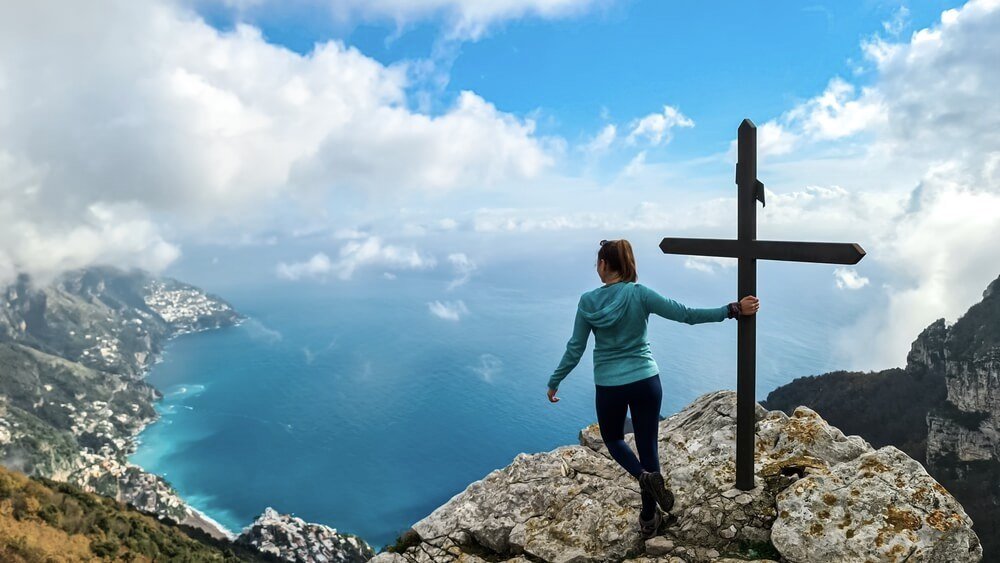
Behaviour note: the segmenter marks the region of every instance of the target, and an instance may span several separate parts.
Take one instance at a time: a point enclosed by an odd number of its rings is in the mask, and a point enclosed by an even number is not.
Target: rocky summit
[[[630,563],[727,561],[738,560],[812,562],[920,561],[950,563],[982,560],[982,548],[963,507],[918,463],[893,446],[876,449],[859,436],[846,436],[807,407],[798,408],[790,415],[756,406],[755,489],[744,491],[733,488],[735,469],[736,396],[734,392],[720,391],[704,395],[678,413],[659,422],[659,452],[662,472],[675,497],[676,522],[660,528],[657,536],[644,542],[638,533],[639,490],[637,482],[609,457],[596,424],[580,431],[580,445],[566,445],[545,453],[519,454],[509,466],[490,472],[411,527],[391,548],[373,558],[374,562],[488,561],[549,562],[621,561]]]

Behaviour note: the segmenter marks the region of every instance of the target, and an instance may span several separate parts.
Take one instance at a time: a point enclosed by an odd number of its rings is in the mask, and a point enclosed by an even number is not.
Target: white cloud
[[[364,238],[370,235],[359,230],[350,228],[342,228],[334,232],[332,238],[340,240],[345,239],[357,239]]]
[[[474,214],[472,222],[473,230],[480,233],[509,232],[554,231],[562,230],[604,226],[613,224],[614,220],[604,213],[588,212],[581,212],[559,215],[553,214],[548,210],[537,211],[528,209],[498,208],[479,209]]]
[[[608,124],[586,144],[581,148],[585,152],[594,155],[605,152],[615,140],[617,136],[617,127],[613,124]]]
[[[350,279],[356,270],[363,266],[374,265],[396,269],[427,269],[436,266],[436,259],[422,254],[413,247],[389,244],[384,244],[379,237],[372,236],[362,241],[354,240],[348,242],[340,249],[339,258],[337,265],[338,275],[341,279]]]
[[[349,187],[383,192],[390,186],[402,186],[428,191],[438,191],[494,185],[506,181],[535,177],[555,161],[533,136],[535,126],[532,120],[521,120],[503,113],[472,92],[464,91],[459,96],[456,105],[444,115],[433,117],[413,113],[402,107],[378,107],[369,120],[357,120],[350,127],[331,131],[319,145],[316,155],[297,163],[291,172],[293,181],[318,188]],[[388,154],[394,155],[390,161],[384,157]]]
[[[442,302],[437,300],[428,303],[429,311],[435,316],[442,319],[452,321],[459,321],[461,317],[469,313],[469,311],[462,300],[451,302]]]
[[[343,17],[389,18],[402,26],[416,21],[442,17],[446,20],[449,36],[461,39],[478,39],[492,26],[503,21],[531,17],[550,19],[580,14],[603,0],[369,0],[338,0],[332,3],[334,11]]]
[[[882,22],[883,28],[885,31],[891,35],[896,36],[900,35],[905,28],[909,25],[910,10],[904,5],[900,5],[898,9],[894,11],[890,19]]]
[[[635,177],[641,174],[646,163],[647,152],[644,149],[631,159],[622,170],[622,177]]]
[[[438,229],[445,231],[450,231],[454,230],[458,228],[459,224],[456,220],[449,218],[446,218],[438,220],[437,225]]]
[[[631,130],[627,138],[628,143],[635,143],[640,137],[645,138],[652,146],[670,142],[673,129],[679,127],[693,127],[695,123],[674,107],[665,105],[662,113],[653,113],[634,121],[631,125]]]
[[[764,123],[758,127],[759,154],[762,159],[789,153],[805,144],[841,139],[874,129],[884,124],[886,119],[886,108],[879,90],[872,88],[860,89],[838,77],[831,79],[826,88],[821,94],[791,109],[778,118]],[[735,154],[736,140],[731,145],[731,153]]]
[[[768,121],[758,127],[758,146],[759,158],[786,154],[792,151],[798,141],[799,136],[774,121]],[[732,143],[731,154],[736,155],[736,142],[735,139]]]
[[[457,277],[450,281],[447,287],[449,291],[468,282],[474,272],[478,266],[463,253],[453,253],[448,255],[448,261],[452,264]]]
[[[333,264],[327,255],[323,253],[316,253],[309,260],[302,262],[288,263],[282,262],[277,265],[276,270],[278,276],[284,279],[291,280],[297,280],[308,277],[313,278],[325,278],[330,273],[333,268]]]
[[[914,193],[914,208],[893,222],[891,233],[880,257],[894,275],[895,280],[888,289],[889,308],[863,320],[866,333],[879,335],[875,344],[892,350],[880,355],[876,349],[867,351],[887,365],[901,365],[910,343],[919,331],[936,319],[943,317],[952,323],[981,297],[982,290],[1000,273],[1000,249],[997,245],[997,234],[1000,230],[1000,155],[996,155],[991,170],[969,171],[954,163],[931,170]],[[851,340],[850,345],[864,345]]]
[[[110,259],[121,265],[165,266],[177,252],[162,233],[177,237],[270,219],[275,206],[291,201],[310,213],[334,194],[438,191],[485,186],[534,178],[553,162],[548,141],[535,136],[533,122],[508,115],[472,92],[462,92],[454,106],[432,116],[409,110],[407,66],[387,66],[336,40],[318,44],[305,56],[267,42],[258,29],[243,24],[226,33],[213,28],[188,9],[163,0],[105,2],[100,9],[68,10],[63,2],[44,0],[9,5],[0,19],[0,194],[0,283],[16,271],[45,276],[58,269]],[[63,248],[56,255],[24,252],[28,248]],[[110,221],[100,210],[110,210],[117,217]]]
[[[959,9],[945,11],[936,25],[914,32],[907,42],[891,43],[878,37],[864,45],[878,75],[873,85],[854,99],[862,104],[876,101],[883,118],[870,120],[863,130],[873,138],[867,156],[843,161],[843,165],[869,169],[873,160],[889,160],[899,172],[918,171],[919,181],[895,213],[872,217],[874,228],[859,220],[874,236],[867,260],[874,260],[886,269],[888,310],[873,311],[845,335],[842,345],[857,357],[860,368],[902,365],[911,340],[928,324],[941,316],[952,322],[980,297],[982,291],[998,274],[1000,255],[995,236],[1000,230],[1000,96],[1000,73],[996,72],[996,62],[1000,56],[1000,1],[973,0]],[[859,121],[846,116],[842,122],[826,121],[823,130],[830,132],[856,131]]]
[[[714,273],[718,270],[724,268],[730,268],[735,267],[737,263],[735,259],[728,258],[710,257],[693,256],[685,258],[684,267],[690,269],[706,273]]]
[[[431,256],[425,256],[411,246],[403,246],[383,243],[379,237],[370,236],[362,240],[349,240],[341,248],[336,262],[332,261],[326,253],[318,252],[305,262],[279,263],[276,268],[277,276],[292,281],[305,278],[326,279],[328,275],[334,274],[341,280],[350,280],[358,269],[368,266],[376,266],[400,270],[409,269],[426,269],[436,266],[436,260]],[[385,271],[383,275],[388,279],[395,279],[395,275]]]
[[[839,139],[881,124],[885,118],[885,108],[877,90],[864,88],[859,91],[855,86],[839,78],[833,78],[821,95],[791,111],[786,118],[791,121],[800,123],[804,133],[814,140]]]
[[[861,288],[869,284],[870,280],[866,277],[860,275],[853,268],[839,267],[834,270],[834,275],[837,287],[841,289],[856,290]]]

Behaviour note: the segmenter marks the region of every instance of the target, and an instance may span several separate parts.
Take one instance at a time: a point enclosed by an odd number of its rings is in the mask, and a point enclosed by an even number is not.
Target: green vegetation
[[[800,404],[816,411],[826,420],[848,435],[860,435],[877,448],[891,443],[915,459],[923,461],[926,457],[926,442],[927,434],[926,415],[929,410],[943,407],[946,402],[946,389],[943,374],[932,375],[912,373],[897,367],[877,372],[858,372],[838,371],[816,376],[802,377],[772,391],[762,404],[767,408],[782,410],[789,414]]]
[[[987,291],[989,295],[980,302],[972,306],[950,329],[947,343],[950,360],[971,360],[977,355],[987,350],[1000,346],[1000,277],[992,283]]]
[[[0,467],[0,560],[12,563],[103,560],[112,561],[182,561],[186,562],[273,561],[273,559],[236,545],[212,540],[204,536],[194,539],[179,527],[140,513],[111,499],[85,492],[75,486],[39,478],[30,478]]]
[[[394,544],[383,546],[382,551],[394,553],[402,553],[409,548],[417,545],[421,542],[419,535],[411,528],[410,528],[398,535]]]

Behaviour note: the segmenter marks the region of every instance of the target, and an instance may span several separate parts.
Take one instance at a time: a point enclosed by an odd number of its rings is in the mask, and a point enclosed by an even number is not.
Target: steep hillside
[[[2,292],[0,311],[0,465],[30,474],[68,481],[174,520],[200,524],[221,536],[189,510],[164,481],[126,462],[134,446],[134,436],[157,416],[152,405],[160,394],[141,379],[160,353],[167,339],[181,333],[231,325],[242,319],[229,304],[190,285],[138,271],[123,271],[111,268],[92,268],[68,273],[48,285],[37,287],[24,275]]]
[[[255,554],[271,554],[260,560],[363,562],[375,554],[363,540],[328,527],[277,514],[269,509],[243,535],[236,539],[186,505],[165,480],[127,462],[139,431],[157,417],[153,404],[161,394],[142,379],[169,338],[180,334],[234,325],[243,319],[228,303],[188,284],[138,271],[127,272],[111,268],[92,268],[66,274],[49,285],[35,286],[26,276],[0,292],[0,464],[36,477],[34,483],[4,472],[12,496],[0,508],[4,520],[0,529],[0,561],[88,561],[96,555],[116,560],[210,561],[230,559],[257,560]],[[125,510],[119,502],[158,517],[161,523],[176,522],[187,526],[150,528],[154,521]],[[88,492],[107,496],[103,499],[45,478],[69,482]]]
[[[127,507],[111,499],[86,492],[75,486],[42,478],[29,478],[22,474],[0,468],[0,561],[7,563],[32,563],[100,561],[174,561],[195,562],[278,561],[251,549],[215,540],[203,535],[197,541],[187,534],[198,534],[193,530],[184,531]]]

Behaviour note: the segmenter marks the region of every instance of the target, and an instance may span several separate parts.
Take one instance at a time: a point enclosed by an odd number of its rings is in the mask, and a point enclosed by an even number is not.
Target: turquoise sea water
[[[162,362],[155,366],[148,379],[166,395],[159,408],[163,418],[143,431],[133,462],[166,477],[193,506],[236,532],[268,506],[362,536],[377,548],[393,541],[398,533],[492,470],[507,465],[518,452],[536,452],[575,442],[578,429],[594,421],[591,340],[582,362],[562,384],[559,404],[550,404],[544,395],[546,380],[560,358],[571,331],[579,291],[601,283],[589,270],[570,287],[544,284],[531,276],[506,276],[499,270],[493,275],[480,275],[453,291],[444,290],[447,280],[429,274],[391,280],[380,276],[361,283],[285,282],[270,278],[211,286],[251,318],[241,326],[179,337],[169,343]],[[824,305],[824,296],[836,296],[828,268],[762,269],[762,314],[758,322],[758,398],[795,377],[840,368],[827,340],[860,313],[865,302],[853,296],[840,297],[836,308]],[[669,415],[706,391],[735,387],[735,322],[690,326],[651,317],[650,337],[665,389],[662,414]],[[689,306],[718,306],[734,285],[734,271],[712,276],[685,270],[684,282],[658,283],[653,275],[645,283]],[[469,313],[456,322],[431,315],[428,301],[461,299]]]

